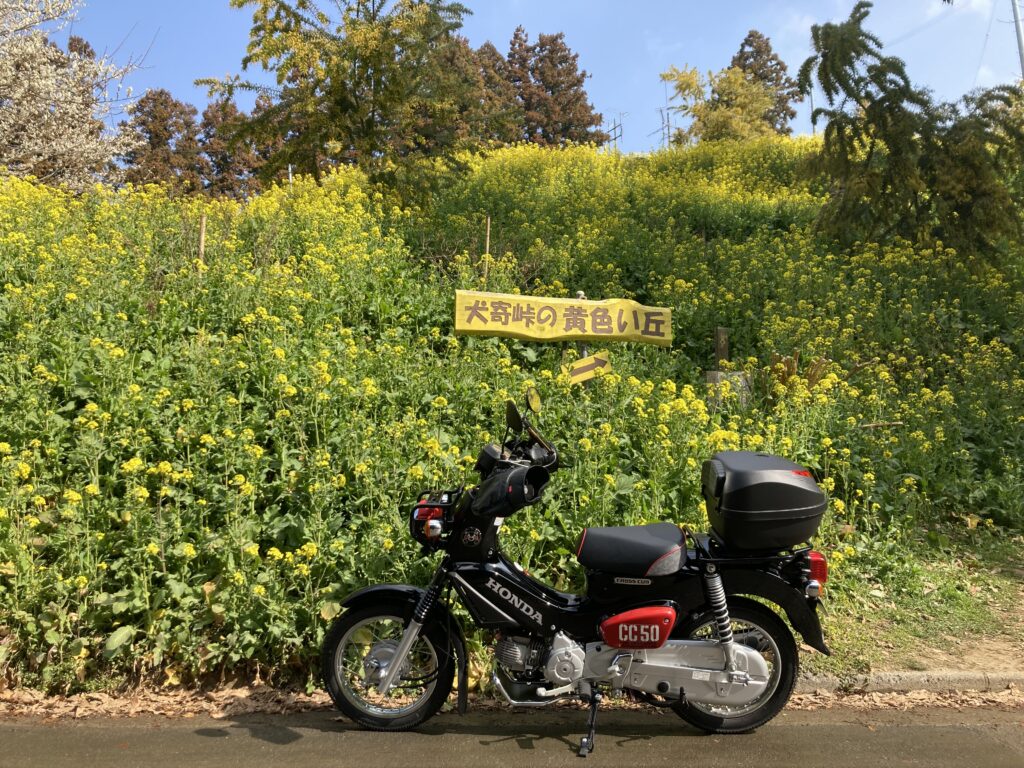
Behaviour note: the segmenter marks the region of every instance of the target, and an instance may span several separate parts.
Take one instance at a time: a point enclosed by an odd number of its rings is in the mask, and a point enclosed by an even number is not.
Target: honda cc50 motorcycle
[[[322,646],[322,672],[325,685],[338,709],[361,726],[384,731],[410,730],[437,713],[458,678],[458,712],[467,707],[467,653],[463,629],[449,607],[453,590],[478,627],[493,631],[494,687],[514,706],[541,707],[573,697],[589,703],[589,717],[579,754],[593,750],[597,707],[606,693],[624,691],[651,705],[672,708],[685,722],[709,732],[732,733],[754,730],[781,712],[794,688],[798,669],[797,647],[788,626],[765,602],[779,606],[806,644],[828,655],[816,611],[828,571],[825,558],[805,544],[816,532],[827,502],[808,470],[779,456],[735,451],[718,453],[702,466],[702,488],[712,529],[708,534],[693,533],[670,522],[638,526],[586,528],[580,535],[575,557],[586,570],[586,594],[568,594],[539,582],[502,554],[497,537],[505,519],[538,500],[560,460],[556,450],[509,400],[505,440],[482,448],[476,464],[482,481],[475,487],[422,494],[409,513],[409,532],[427,554],[444,553],[428,586],[375,585],[348,595]],[[540,412],[539,397],[533,389],[528,396],[529,411]]]

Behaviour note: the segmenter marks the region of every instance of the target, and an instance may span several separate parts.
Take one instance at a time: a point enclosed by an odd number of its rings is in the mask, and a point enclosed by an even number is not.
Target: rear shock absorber
[[[733,632],[727,604],[724,586],[716,565],[708,562],[704,570],[704,581],[707,599],[715,620],[718,639],[725,653],[729,672],[736,669],[734,654]]]

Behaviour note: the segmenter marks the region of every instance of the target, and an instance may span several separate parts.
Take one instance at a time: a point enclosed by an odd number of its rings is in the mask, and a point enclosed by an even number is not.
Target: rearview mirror
[[[535,414],[539,414],[541,411],[541,399],[538,390],[534,387],[529,387],[526,392],[526,399],[529,410]]]
[[[513,400],[506,400],[506,422],[509,429],[516,433],[521,433],[523,430],[523,420],[518,408]]]

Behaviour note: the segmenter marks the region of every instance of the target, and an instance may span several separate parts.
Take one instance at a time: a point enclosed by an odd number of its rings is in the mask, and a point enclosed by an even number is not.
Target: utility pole
[[[1021,67],[1021,74],[1023,80],[1024,78],[1024,29],[1022,29],[1022,25],[1020,11],[1018,5],[1018,0],[1011,0],[1017,39],[1018,49]]]

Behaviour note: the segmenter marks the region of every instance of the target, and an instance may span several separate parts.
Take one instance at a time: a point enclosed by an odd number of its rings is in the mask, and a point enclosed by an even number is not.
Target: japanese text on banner
[[[619,299],[596,301],[562,298],[551,298],[466,291],[456,291],[455,314],[455,331],[460,334],[499,336],[542,341],[594,341],[619,340],[670,346],[672,342],[671,309],[645,306],[631,300]]]

